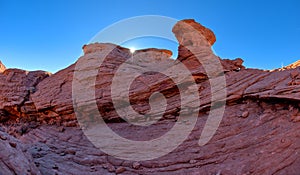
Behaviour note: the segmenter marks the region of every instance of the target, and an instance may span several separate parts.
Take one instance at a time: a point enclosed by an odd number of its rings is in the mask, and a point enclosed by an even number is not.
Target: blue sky
[[[82,52],[82,45],[87,43],[100,31],[106,27],[118,21],[131,17],[143,15],[161,15],[179,19],[192,18],[213,30],[217,38],[214,49],[220,57],[233,59],[239,57],[244,58],[246,67],[253,67],[266,69],[280,68],[282,64],[286,65],[300,59],[300,0],[287,0],[283,1],[273,0],[218,0],[197,0],[193,1],[161,0],[115,0],[103,1],[49,0],[29,1],[0,0],[0,60],[8,67],[15,67],[30,70],[44,70],[55,72],[75,62]],[[173,50],[177,47],[176,43],[164,42],[155,39],[145,40],[140,39],[135,41],[136,47],[162,47]]]

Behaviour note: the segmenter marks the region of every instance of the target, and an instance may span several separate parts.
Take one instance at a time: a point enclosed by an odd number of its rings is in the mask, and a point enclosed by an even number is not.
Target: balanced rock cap
[[[181,38],[183,34],[185,34],[189,32],[194,32],[191,30],[195,30],[200,32],[205,38],[211,46],[215,43],[216,39],[216,38],[213,32],[209,29],[205,27],[199,23],[198,23],[193,19],[184,19],[186,20],[182,20],[176,23],[172,30],[172,31],[176,36],[177,39],[179,39],[178,41],[180,42],[180,37]],[[186,25],[187,24],[189,25]]]

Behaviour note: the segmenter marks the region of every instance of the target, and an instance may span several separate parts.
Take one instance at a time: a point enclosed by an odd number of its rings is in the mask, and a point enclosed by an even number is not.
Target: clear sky
[[[8,67],[15,67],[30,70],[44,70],[55,72],[75,62],[82,52],[82,46],[90,41],[92,37],[104,28],[120,20],[131,17],[143,15],[161,15],[179,19],[192,18],[213,30],[217,38],[214,49],[220,57],[233,59],[239,57],[244,58],[246,67],[253,67],[265,69],[273,69],[292,63],[300,58],[300,0],[204,0],[134,0],[97,0],[93,1],[63,0],[40,0],[32,1],[0,0],[0,60]],[[155,43],[156,39],[147,41],[138,40],[140,47],[162,47],[173,50],[175,44],[161,43]]]

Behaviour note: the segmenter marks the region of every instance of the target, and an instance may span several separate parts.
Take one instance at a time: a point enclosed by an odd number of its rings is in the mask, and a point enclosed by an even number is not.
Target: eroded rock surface
[[[3,129],[0,128],[0,174],[7,175],[23,174],[26,175],[38,175],[41,173],[40,172],[36,166],[32,157],[30,153],[27,152],[26,147],[26,146],[15,138],[2,131]]]
[[[144,49],[132,53],[126,48],[107,43],[96,43],[83,46],[84,55],[73,65],[52,75],[42,71],[29,72],[17,69],[7,69],[0,62],[0,122],[4,129],[0,134],[0,145],[4,151],[0,152],[0,174],[10,174],[22,172],[29,174],[187,174],[285,174],[296,175],[300,173],[300,161],[299,157],[300,145],[300,104],[300,70],[296,63],[284,70],[267,71],[244,68],[242,58],[237,58],[233,60],[222,59],[213,54],[211,47],[216,40],[214,33],[209,29],[197,23],[193,20],[184,20],[179,22],[174,26],[173,31],[179,42],[179,54],[176,60],[171,59],[171,51],[160,49]],[[79,91],[86,92],[90,89],[95,89],[95,96],[83,96],[75,99],[75,105],[88,104],[81,109],[80,117],[93,122],[90,104],[95,101],[98,109],[104,119],[113,130],[121,136],[133,140],[151,140],[167,132],[177,121],[182,125],[190,125],[187,119],[178,120],[182,103],[188,104],[190,110],[200,106],[196,125],[189,137],[177,148],[168,155],[150,161],[127,161],[118,159],[106,154],[92,144],[83,133],[76,118],[73,106],[74,78],[75,73],[84,73],[77,82],[85,82],[92,83]],[[218,79],[224,76],[226,83],[226,106],[221,124],[213,138],[205,146],[199,146],[198,141],[211,109],[211,95],[210,79]],[[183,63],[193,77],[175,76],[173,80],[159,72],[154,70],[162,70],[176,74],[174,70],[167,66],[176,65]],[[157,123],[148,127],[139,127],[127,124],[124,120],[146,122],[150,119],[134,115],[134,111],[140,114],[148,114],[150,110],[151,117],[164,116]],[[117,88],[112,91],[112,81],[120,85],[125,84],[133,73],[140,73],[128,88]],[[165,96],[167,104],[164,112],[159,109],[161,99],[151,96],[155,92],[159,92]],[[189,89],[194,82],[197,84],[200,104],[189,101],[195,94]],[[180,99],[180,90],[184,89],[185,101]],[[117,115],[116,109],[122,110],[126,117]],[[123,99],[127,95],[130,99],[129,103]],[[114,80],[115,75],[120,75],[120,79]],[[176,85],[177,79],[180,85],[180,89]],[[16,159],[12,159],[11,155],[17,155]],[[16,164],[16,160],[22,160],[20,164]],[[103,62],[100,68],[99,59]],[[135,151],[143,151],[141,147]],[[11,137],[8,133],[18,138]]]
[[[44,79],[49,76],[49,73],[42,71],[36,71],[30,72],[18,69],[5,69],[0,75],[0,84],[1,88],[0,91],[1,96],[0,97],[0,110],[3,116],[8,115],[12,118],[19,119],[29,117],[32,112],[36,113],[35,106],[31,100],[29,96],[36,91],[36,85]]]

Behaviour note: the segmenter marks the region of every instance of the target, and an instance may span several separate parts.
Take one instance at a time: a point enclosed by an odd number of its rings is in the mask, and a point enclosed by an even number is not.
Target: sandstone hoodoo
[[[0,174],[186,174],[220,174],[224,175],[237,174],[283,174],[296,175],[300,173],[300,110],[300,69],[297,62],[285,68],[272,71],[244,68],[242,58],[237,58],[232,60],[219,58],[211,52],[211,46],[217,41],[213,31],[190,19],[180,21],[174,26],[173,31],[179,43],[177,60],[170,59],[172,52],[164,49],[151,49],[137,50],[133,56],[129,49],[109,43],[98,43],[88,44],[83,47],[84,55],[74,64],[52,75],[43,71],[28,72],[23,70],[6,68],[0,61]],[[89,104],[95,100],[100,114],[113,131],[124,138],[139,141],[144,141],[158,138],[169,131],[177,123],[182,126],[191,125],[187,119],[178,117],[181,112],[187,116],[195,107],[199,107],[199,114],[194,128],[186,140],[170,153],[152,160],[143,161],[123,160],[107,154],[103,152],[91,143],[85,135],[75,115],[74,102],[73,86],[75,73],[78,72],[78,63],[84,59],[94,60],[104,58],[101,66],[89,64],[84,65],[86,80],[93,79],[94,74],[87,74],[97,66],[97,74],[93,86],[81,90],[86,91],[91,87],[95,89],[95,97],[76,99],[78,103]],[[225,109],[222,120],[216,132],[210,141],[202,147],[198,144],[201,133],[211,111],[219,108],[211,105],[212,95],[211,78],[217,79],[225,76],[226,84]],[[183,63],[192,75],[191,79],[177,77],[179,85],[168,77],[160,73],[152,71],[137,76],[127,89],[118,89],[112,92],[111,87],[116,83],[122,84],[132,73],[139,73],[151,63],[155,63],[155,69],[163,69],[169,65]],[[216,58],[222,68],[222,72],[218,71],[209,76],[203,63],[211,58]],[[189,101],[195,94],[189,93],[192,82],[197,84],[200,104]],[[90,105],[86,105],[81,111],[80,118],[93,121]],[[150,126],[136,126],[125,121],[140,122],[147,122],[161,115],[163,116]],[[162,94],[167,104],[164,111],[158,110],[161,105],[160,100]],[[130,101],[125,103],[122,97],[127,95]],[[150,115],[147,117],[135,116],[133,112],[143,115]],[[114,79],[115,75],[122,75],[122,79]],[[136,146],[135,152],[145,151]],[[189,107],[190,111],[182,107],[182,103]],[[185,96],[179,93],[182,88],[185,92]],[[156,147],[157,152],[165,148]],[[106,144],[113,149],[115,145]],[[214,64],[208,68],[214,68]],[[154,95],[157,91],[161,93]]]

